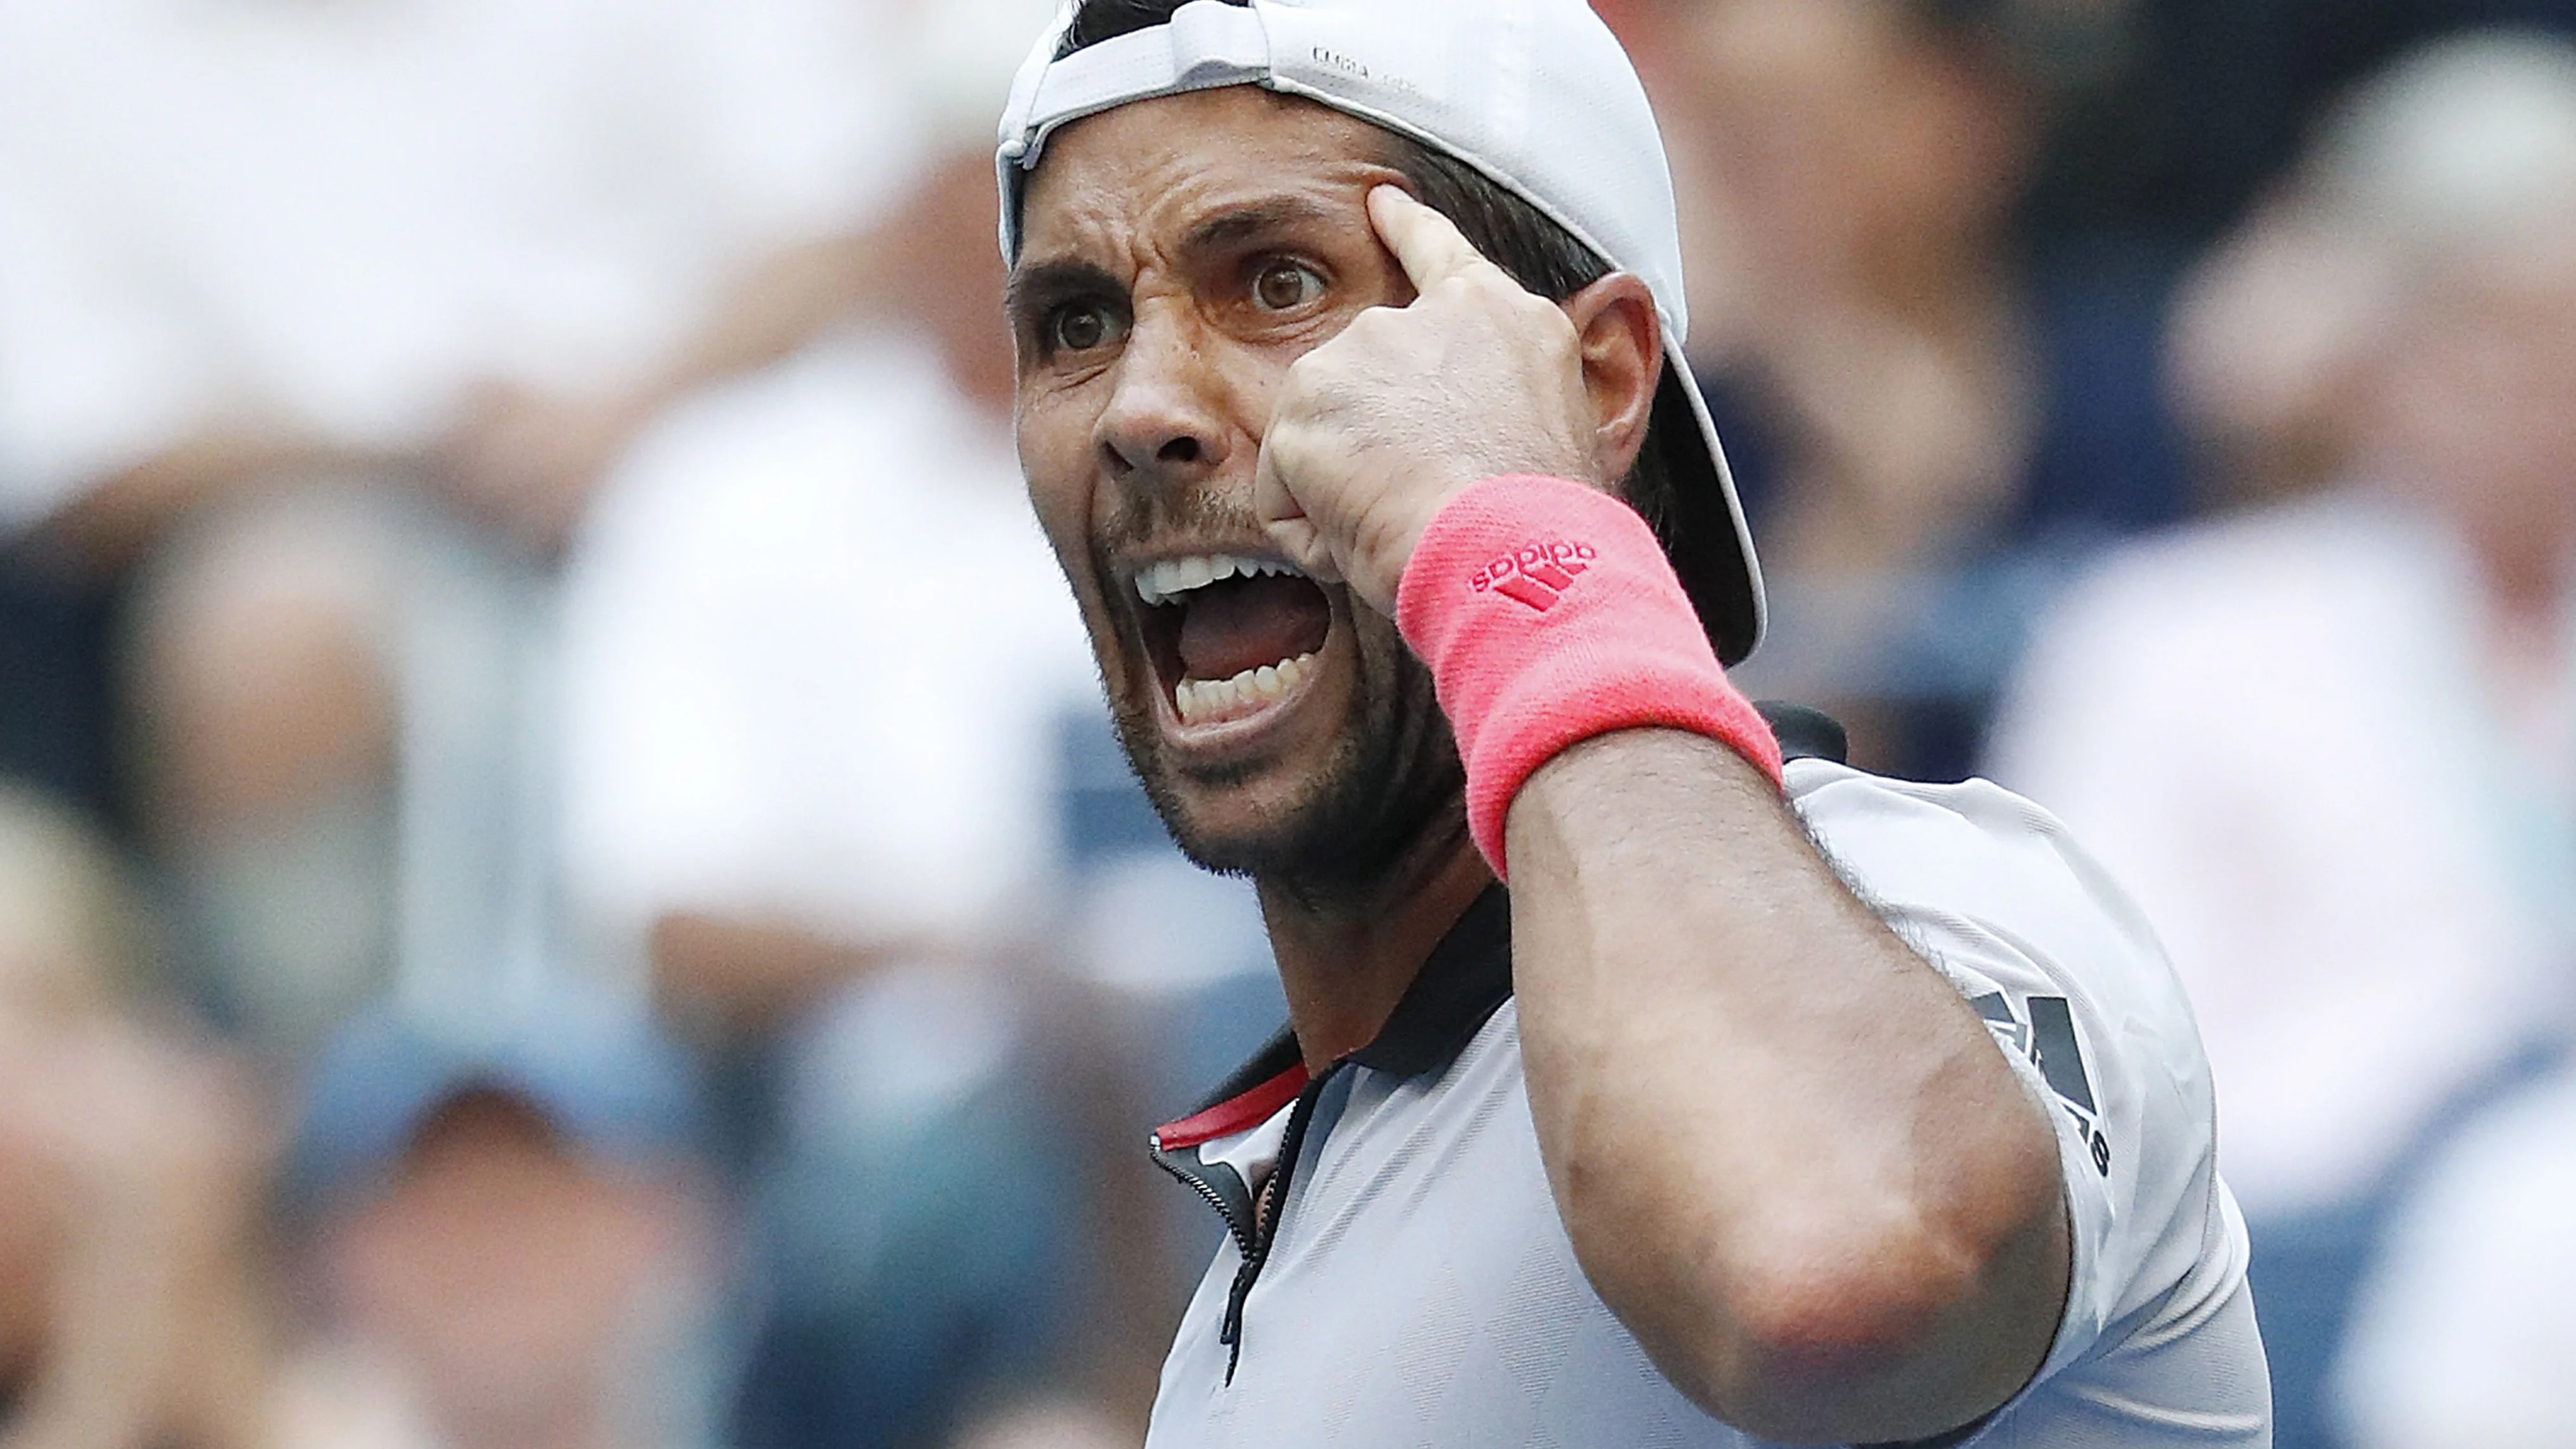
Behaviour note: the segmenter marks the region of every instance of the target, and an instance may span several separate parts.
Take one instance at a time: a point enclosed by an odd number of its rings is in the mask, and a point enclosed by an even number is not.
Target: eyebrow
[[[1309,198],[1300,196],[1275,198],[1231,207],[1194,225],[1183,237],[1183,250],[1191,252],[1218,250],[1264,234],[1303,224],[1328,223],[1346,219],[1339,209],[1327,207]]]
[[[1007,314],[1017,317],[1065,298],[1086,295],[1122,295],[1125,289],[1115,276],[1096,264],[1073,260],[1050,260],[1015,269],[1006,284],[1004,301]]]
[[[1195,224],[1183,235],[1182,252],[1202,254],[1240,245],[1248,240],[1300,225],[1333,224],[1347,219],[1342,211],[1305,197],[1280,197],[1229,207]],[[1015,269],[1006,286],[1004,302],[1009,316],[1023,316],[1066,298],[1089,295],[1124,296],[1125,285],[1106,269],[1094,263],[1066,258],[1036,262]]]

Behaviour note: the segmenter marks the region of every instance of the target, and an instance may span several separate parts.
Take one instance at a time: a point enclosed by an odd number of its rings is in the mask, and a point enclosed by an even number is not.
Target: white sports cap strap
[[[1584,0],[1190,0],[1165,22],[1106,39],[1058,59],[1079,0],[1063,8],[1020,70],[1000,127],[997,167],[1004,258],[1016,261],[1022,187],[1056,127],[1122,104],[1242,83],[1304,97],[1376,124],[1462,161],[1535,208],[1611,265],[1646,281],[1662,318],[1669,366],[1656,412],[1678,495],[1667,544],[1723,660],[1733,664],[1751,651],[1763,628],[1760,576],[1724,456],[1682,358],[1687,322],[1675,205],[1659,133],[1636,73],[1615,39]]]
[[[1169,24],[1114,37],[1043,68],[1030,106],[1028,151],[1034,152],[1057,125],[1140,98],[1239,84],[1268,82],[1273,73],[1269,39],[1259,13],[1249,7],[1218,3],[1193,3],[1180,6]]]

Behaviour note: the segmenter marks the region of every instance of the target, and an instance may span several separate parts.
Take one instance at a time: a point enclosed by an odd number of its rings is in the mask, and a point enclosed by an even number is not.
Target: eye
[[[1096,301],[1069,303],[1056,309],[1044,320],[1044,339],[1050,351],[1089,351],[1117,340],[1119,320],[1108,308]]]
[[[1278,260],[1265,264],[1253,279],[1252,296],[1258,306],[1269,311],[1288,311],[1309,304],[1321,294],[1324,284],[1322,277],[1310,267],[1292,261]]]

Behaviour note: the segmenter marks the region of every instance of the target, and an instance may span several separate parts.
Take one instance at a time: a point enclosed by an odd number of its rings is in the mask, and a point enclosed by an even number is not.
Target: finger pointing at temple
[[[1449,218],[1391,184],[1373,187],[1366,200],[1370,218],[1380,238],[1402,266],[1418,294],[1429,291],[1435,284],[1453,277],[1469,275],[1480,269],[1500,271],[1467,240]]]
[[[1484,257],[1448,218],[1393,186],[1379,186],[1365,197],[1369,223],[1414,285],[1411,305],[1370,307],[1291,366],[1275,399],[1256,467],[1256,504],[1273,544],[1317,577],[1345,579],[1371,607],[1391,613],[1401,573],[1423,528],[1446,501],[1481,478],[1512,472],[1586,477],[1591,469],[1595,420],[1585,391],[1575,329],[1558,305],[1535,296]]]

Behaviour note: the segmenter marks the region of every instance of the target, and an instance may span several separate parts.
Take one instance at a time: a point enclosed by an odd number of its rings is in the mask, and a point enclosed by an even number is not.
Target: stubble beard
[[[1119,706],[1115,722],[1131,765],[1174,842],[1191,861],[1212,872],[1251,878],[1312,905],[1365,904],[1394,884],[1408,858],[1450,835],[1464,836],[1464,770],[1428,669],[1404,646],[1390,621],[1362,610],[1357,617],[1359,674],[1336,746],[1292,800],[1246,829],[1220,833],[1193,817],[1188,790],[1221,790],[1240,785],[1261,766],[1193,772],[1186,790],[1160,752],[1158,726],[1150,711]]]

